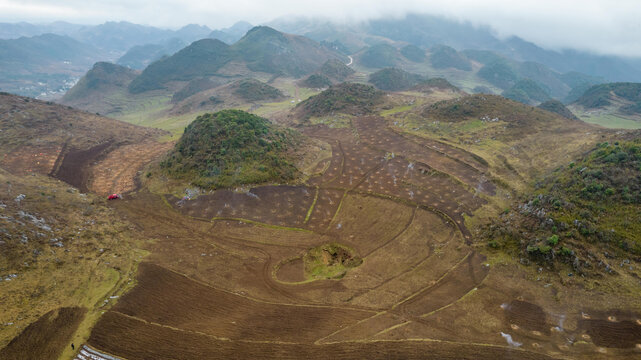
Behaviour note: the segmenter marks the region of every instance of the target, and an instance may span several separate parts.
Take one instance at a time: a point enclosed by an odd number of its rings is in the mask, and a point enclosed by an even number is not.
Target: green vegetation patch
[[[351,269],[359,266],[363,263],[363,259],[355,255],[354,250],[346,246],[336,243],[325,244],[311,249],[303,256],[305,276],[309,279],[341,279]]]
[[[224,110],[213,114],[203,114],[187,126],[182,136],[165,160],[161,162],[161,168],[169,175],[175,178],[189,180],[194,185],[208,189],[267,182],[284,182],[292,180],[297,176],[298,171],[290,159],[294,151],[302,141],[301,135],[292,130],[278,128],[265,119],[239,110]]]
[[[98,62],[79,80],[77,84],[64,95],[63,101],[71,101],[84,98],[90,94],[108,91],[114,88],[126,87],[137,76],[136,72],[128,68],[118,65],[106,62]]]
[[[249,79],[245,80],[242,80],[233,85],[234,88],[233,93],[247,101],[252,102],[258,101],[275,100],[284,97],[283,93],[279,90],[269,85],[254,79]]]
[[[184,81],[199,77],[204,77],[214,75],[219,69],[233,58],[233,53],[228,45],[218,40],[212,39],[204,39],[195,42],[180,51],[174,55],[160,60],[153,63],[146,68],[141,75],[134,79],[129,85],[129,91],[134,94],[152,90],[164,88],[166,83],[170,81]]]
[[[435,89],[438,90],[444,90],[442,91],[448,90],[454,92],[461,92],[461,90],[455,86],[450,83],[450,82],[443,78],[431,78],[426,80],[425,80],[420,83],[413,88],[413,90],[423,92],[430,92]]]
[[[605,254],[606,258],[625,258],[641,255],[641,139],[636,139],[599,144],[584,157],[552,173],[537,185],[538,189],[512,211],[506,211],[499,222],[490,226],[486,234],[489,246],[527,255],[527,259],[552,266],[558,262],[570,264],[576,272],[588,274],[598,272],[615,273],[605,261],[599,261],[594,254]]]
[[[421,75],[413,74],[397,68],[385,68],[374,73],[369,76],[369,82],[381,90],[390,91],[397,91],[406,90],[411,88],[425,80]]]

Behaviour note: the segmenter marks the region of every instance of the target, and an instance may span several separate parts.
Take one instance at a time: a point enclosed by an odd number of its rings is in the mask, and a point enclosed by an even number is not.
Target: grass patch
[[[612,114],[589,115],[585,114],[579,114],[579,118],[584,121],[588,123],[599,125],[608,128],[628,129],[632,130],[637,129],[641,129],[641,121],[623,117]]]
[[[338,114],[330,116],[313,117],[309,119],[309,123],[313,125],[325,125],[331,128],[347,128],[351,126],[351,122],[353,118],[352,116],[344,114]]]
[[[339,279],[343,277],[349,269],[354,268],[362,264],[363,260],[359,257],[355,256],[354,250],[346,246],[336,243],[329,243],[313,248],[308,251],[303,258],[304,264],[305,274],[308,279]]]

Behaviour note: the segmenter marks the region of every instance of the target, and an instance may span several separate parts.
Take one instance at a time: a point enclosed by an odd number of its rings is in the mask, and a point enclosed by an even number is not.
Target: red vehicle
[[[113,194],[108,196],[108,200],[112,200],[121,199],[121,195],[119,194]]]

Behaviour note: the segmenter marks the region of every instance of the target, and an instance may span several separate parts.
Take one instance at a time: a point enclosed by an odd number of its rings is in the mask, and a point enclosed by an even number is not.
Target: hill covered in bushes
[[[489,227],[486,236],[490,247],[504,250],[523,256],[532,261],[552,267],[565,263],[576,272],[588,274],[617,272],[607,263],[613,259],[624,259],[641,255],[641,141],[637,133],[636,138],[598,144],[586,155],[556,170],[537,184],[538,188],[521,203],[503,214],[498,222]]]
[[[198,116],[191,124],[187,126],[183,135],[160,166],[169,176],[179,179],[189,180],[194,185],[208,189],[236,186],[242,184],[251,184],[269,182],[284,182],[294,179],[298,171],[291,161],[291,155],[301,141],[301,136],[292,130],[278,128],[265,119],[240,110],[225,110],[215,113]]]

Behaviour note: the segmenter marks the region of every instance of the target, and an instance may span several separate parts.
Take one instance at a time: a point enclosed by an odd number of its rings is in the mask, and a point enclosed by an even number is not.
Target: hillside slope
[[[541,180],[537,190],[530,194],[510,212],[487,228],[485,235],[491,247],[513,253],[524,255],[532,261],[551,267],[565,268],[583,275],[612,274],[625,270],[620,267],[610,267],[610,263],[619,264],[620,260],[641,254],[641,147],[641,134],[631,134],[613,143],[604,142],[596,145],[589,152],[549,174]]]
[[[430,105],[420,106],[406,114],[399,115],[395,120],[402,124],[402,129],[413,129],[411,133],[447,141],[467,149],[485,159],[489,165],[493,179],[498,179],[505,189],[520,191],[529,187],[531,180],[547,172],[587,150],[604,137],[611,136],[611,132],[580,121],[569,119],[557,114],[494,95],[478,94],[439,102]],[[564,138],[561,143],[559,137]]]
[[[145,163],[154,157],[153,148],[159,144],[153,140],[164,133],[158,130],[140,127],[76,110],[68,107],[0,92],[0,280],[0,317],[5,325],[0,333],[0,359],[57,358],[74,343],[81,344],[86,340],[87,332],[100,315],[126,287],[126,281],[135,271],[135,264],[142,254],[135,249],[141,236],[132,235],[135,227],[105,203],[104,192],[121,192],[135,190],[135,178]],[[97,187],[92,187],[91,179],[96,180]],[[110,260],[101,262],[101,256]],[[72,358],[68,353],[63,358]]]
[[[84,112],[65,106],[7,94],[0,94],[0,158],[0,166],[13,174],[23,175],[36,173],[55,177],[83,191],[91,190],[96,193],[104,194],[113,191],[129,191],[134,189],[137,172],[144,164],[165,150],[166,144],[158,143],[156,139],[167,134],[161,130],[142,127]],[[109,163],[124,164],[121,170],[115,171]]]

